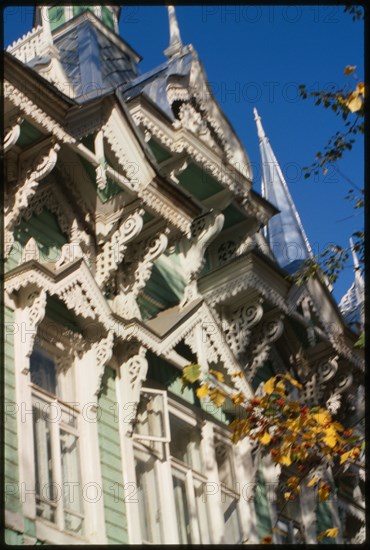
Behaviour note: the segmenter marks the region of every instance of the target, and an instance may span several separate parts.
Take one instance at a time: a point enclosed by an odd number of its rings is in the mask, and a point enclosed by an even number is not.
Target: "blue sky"
[[[328,243],[336,243],[345,247],[352,232],[363,227],[362,211],[355,211],[349,201],[344,199],[350,185],[333,169],[318,178],[303,179],[303,167],[312,163],[317,151],[322,150],[330,136],[339,129],[340,122],[333,113],[298,98],[298,85],[304,82],[311,91],[327,88],[332,84],[339,86],[354,85],[353,77],[344,77],[343,72],[346,65],[357,65],[356,71],[361,81],[364,71],[363,22],[353,22],[341,6],[226,6],[179,6],[176,11],[184,44],[191,43],[197,51],[203,64],[215,96],[241,140],[250,158],[254,173],[254,188],[260,192],[260,157],[257,135],[252,111],[254,106],[258,109],[267,135],[284,174],[314,252],[322,251]],[[168,45],[168,22],[166,10],[163,6],[125,6],[121,12],[120,35],[143,56],[142,73],[165,61],[163,51]],[[33,8],[14,6],[6,9],[4,15],[5,32],[4,37],[5,46],[32,28]],[[359,186],[363,187],[363,139],[337,164],[341,172]],[[354,279],[350,262],[335,285],[334,296],[338,301]]]

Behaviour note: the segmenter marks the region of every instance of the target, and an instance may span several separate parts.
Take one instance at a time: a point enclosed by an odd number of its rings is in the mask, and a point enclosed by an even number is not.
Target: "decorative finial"
[[[256,108],[254,108],[253,111],[254,115],[254,119],[256,123],[257,127],[258,137],[259,135],[260,142],[264,140],[266,141],[268,140],[265,134],[264,130],[262,126],[261,119]]]
[[[170,44],[168,48],[163,52],[167,57],[171,58],[176,55],[181,53],[183,49],[183,46],[180,33],[177,19],[174,6],[171,5],[167,7],[168,11],[169,22]]]

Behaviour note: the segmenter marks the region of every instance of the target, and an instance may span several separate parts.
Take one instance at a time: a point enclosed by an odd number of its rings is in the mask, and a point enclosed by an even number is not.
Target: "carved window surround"
[[[68,309],[74,312],[76,316],[87,322],[93,321],[108,331],[111,327],[112,323],[110,319],[111,312],[108,305],[84,260],[80,258],[57,271],[44,264],[40,264],[33,259],[7,273],[5,279],[5,288],[9,295],[14,292],[33,284],[39,289],[56,296],[64,302]]]

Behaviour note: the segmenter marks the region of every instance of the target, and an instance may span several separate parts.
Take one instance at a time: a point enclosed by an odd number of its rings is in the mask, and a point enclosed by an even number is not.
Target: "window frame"
[[[200,482],[202,489],[208,481],[206,474],[197,470],[192,466],[171,455],[169,450],[169,459],[171,471],[171,476],[173,479],[173,469],[184,474],[187,505],[189,512],[190,540],[186,541],[185,544],[207,544],[211,543],[210,530],[211,526],[210,517],[210,511],[206,501],[204,502],[206,511],[207,521],[208,540],[204,541],[201,540],[201,528],[200,521],[198,517],[197,498],[195,486],[196,482]],[[198,428],[200,437],[199,444],[199,451],[200,459],[203,460],[201,441],[202,441],[201,426],[201,422],[190,411],[188,417],[183,407],[177,407],[178,403],[173,400],[169,402],[169,413],[193,429]]]
[[[240,503],[242,495],[240,489],[240,485],[238,479],[234,450],[232,444],[229,439],[226,438],[224,432],[223,434],[218,426],[214,431],[214,447],[216,458],[216,465],[218,473],[219,471],[219,467],[217,461],[217,446],[221,444],[228,450],[229,457],[231,464],[231,472],[233,487],[230,487],[220,480],[221,498],[222,503],[225,501],[226,497],[230,497],[236,502],[235,509],[239,532],[239,541],[235,542],[225,542],[225,544],[240,544],[243,539],[243,526],[241,520],[242,515],[240,509]],[[222,513],[224,520],[224,533],[223,537],[225,538],[226,532],[225,512],[222,508]]]
[[[150,434],[142,434],[135,432],[135,426],[131,437],[136,441],[146,441],[156,443],[162,443],[164,444],[169,443],[170,439],[169,415],[168,402],[167,391],[151,388],[144,387],[140,390],[140,394],[138,406],[139,407],[140,402],[142,395],[147,394],[160,397],[161,395],[163,404],[162,415],[164,422],[164,436],[158,436]],[[138,413],[136,410],[136,417]]]
[[[35,492],[35,506],[36,520],[80,540],[85,540],[85,509],[82,494],[80,494],[80,511],[74,511],[66,507],[64,500],[64,485],[62,469],[61,431],[73,435],[77,440],[77,461],[78,483],[81,491],[82,483],[82,471],[79,427],[81,420],[81,412],[75,401],[66,402],[60,395],[54,394],[31,381],[31,367],[29,385],[32,408],[32,425],[34,454],[36,450],[34,408],[40,401],[49,405],[56,406],[58,411],[58,421],[47,421],[50,432],[51,460],[51,474],[52,484],[58,487],[56,503],[36,493],[38,473],[38,466],[35,461],[34,468]],[[45,351],[47,356],[51,356],[54,361],[56,378],[58,378],[58,372],[57,359],[63,356],[63,351],[56,345],[58,334],[54,330],[50,342],[40,335],[36,337],[33,350],[37,347],[38,352]],[[81,521],[81,530],[78,534],[66,527],[65,514],[78,517]],[[41,502],[45,502],[55,511],[55,521],[50,520],[37,513]],[[69,418],[73,416],[76,420],[76,428],[63,421],[63,414],[67,414]],[[74,365],[72,359],[67,368],[70,372],[71,381],[74,387],[73,369]],[[65,392],[64,384],[57,383],[57,392],[61,389]],[[73,398],[75,395],[75,386],[72,390]]]

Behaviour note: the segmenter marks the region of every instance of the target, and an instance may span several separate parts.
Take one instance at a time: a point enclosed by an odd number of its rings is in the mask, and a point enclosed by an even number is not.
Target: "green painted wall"
[[[94,6],[73,6],[73,14],[75,17],[79,15],[83,12],[89,10],[93,12],[94,12]]]
[[[65,21],[64,7],[62,6],[55,6],[50,8],[49,7],[48,11],[50,26],[52,31],[62,25]]]
[[[12,334],[14,330],[14,312],[6,306],[4,312],[5,329],[4,364],[4,397],[5,403],[4,426],[4,470],[5,492],[5,508],[12,512],[21,512],[21,504],[19,498],[19,482],[18,459],[17,428],[17,418],[15,413],[17,406],[16,402],[15,379],[14,344],[14,338]]]
[[[223,211],[225,218],[223,229],[224,230],[236,224],[246,220],[247,219],[247,215],[243,215],[236,207],[231,204]]]
[[[43,135],[38,129],[33,126],[26,120],[24,120],[21,125],[21,132],[16,144],[23,149],[27,148],[29,146],[37,140],[41,138]]]
[[[81,328],[78,324],[74,315],[65,305],[62,301],[57,298],[53,296],[48,295],[47,300],[45,316],[48,320],[49,319],[54,322],[75,332],[81,333]]]
[[[102,20],[107,26],[113,30],[114,30],[114,26],[113,17],[112,13],[108,7],[101,6],[102,14]]]
[[[115,383],[115,372],[112,368],[106,367],[102,382],[102,389],[99,399],[99,403],[101,414],[98,424],[101,469],[102,473],[103,492],[105,516],[105,524],[108,544],[128,544],[128,538],[126,514],[124,499],[121,459],[121,451],[119,435],[119,426],[115,414],[117,401]]]
[[[5,544],[10,545],[23,545],[24,541],[23,540],[23,534],[13,530],[5,528],[4,533],[4,538]]]
[[[165,149],[157,142],[153,139],[150,139],[148,143],[148,144],[158,163],[159,163],[170,158],[172,154]]]
[[[179,266],[178,254],[174,253],[165,257],[162,257],[155,261],[152,270],[151,275],[138,301],[138,303],[143,319],[151,318],[161,311],[179,303],[183,295],[184,289],[186,285],[184,277]],[[146,297],[151,298],[160,305],[158,306],[150,302]]]
[[[222,185],[219,183],[206,172],[196,165],[190,164],[178,177],[181,185],[194,196],[200,200],[203,200],[224,189]]]
[[[17,531],[11,529],[5,528],[4,533],[4,540],[6,545],[24,545],[24,534]],[[35,545],[43,545],[46,544],[42,541],[38,539],[36,539]]]
[[[5,265],[5,271],[12,269],[20,264],[22,255],[22,251],[28,240],[32,237],[35,239],[40,253],[40,263],[49,262],[55,263],[60,257],[62,247],[67,241],[67,237],[62,233],[55,214],[44,208],[40,215],[33,215],[29,220],[21,219],[21,222],[14,228],[14,237],[15,241]]]

